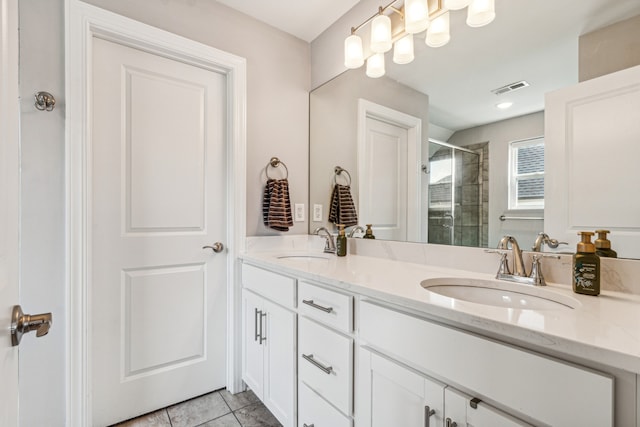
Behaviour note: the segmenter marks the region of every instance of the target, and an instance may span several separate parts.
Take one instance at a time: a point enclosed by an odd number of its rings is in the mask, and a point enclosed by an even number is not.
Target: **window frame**
[[[520,174],[517,173],[517,157],[519,149],[540,145],[544,147],[545,143],[544,136],[520,140],[513,141],[509,142],[508,169],[508,209],[520,211],[525,210],[544,210],[544,197],[525,201],[518,201],[517,197],[518,181],[523,180],[537,179],[545,177],[545,171]]]

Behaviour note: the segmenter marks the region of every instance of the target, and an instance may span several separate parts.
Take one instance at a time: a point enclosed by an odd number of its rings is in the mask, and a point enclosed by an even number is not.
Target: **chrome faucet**
[[[522,250],[520,249],[516,239],[512,236],[504,236],[500,241],[498,245],[498,249],[503,250],[509,250],[509,243],[511,244],[511,248],[513,261],[513,269],[514,267],[513,275],[526,277],[527,276],[522,256]]]
[[[553,249],[557,248],[561,244],[565,245],[569,243],[565,242],[559,242],[558,240],[550,238],[546,233],[540,232],[537,236],[531,251],[537,252],[541,252],[542,246],[544,244]]]
[[[363,234],[365,233],[365,229],[361,226],[359,225],[357,225],[351,229],[348,235],[349,239],[350,238],[354,237],[355,233],[358,231],[362,232]]]
[[[325,253],[329,253],[336,254],[336,247],[334,239],[332,234],[324,227],[319,227],[314,230],[312,234],[320,236],[326,239],[324,251]],[[324,237],[319,233],[324,232]]]
[[[522,253],[515,238],[511,236],[504,236],[500,241],[496,250],[487,250],[487,252],[495,253],[499,253],[501,257],[496,279],[509,281],[537,286],[545,286],[546,283],[542,273],[540,260],[544,257],[560,259],[559,255],[552,255],[534,254],[532,258],[531,274],[527,275],[523,260]],[[512,252],[514,271],[512,274],[509,268],[507,257],[508,251]],[[511,248],[508,247],[511,243]]]

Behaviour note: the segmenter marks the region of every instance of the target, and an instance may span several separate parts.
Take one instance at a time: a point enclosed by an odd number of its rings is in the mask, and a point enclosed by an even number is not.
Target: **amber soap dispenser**
[[[338,236],[336,240],[336,255],[340,257],[346,256],[347,252],[347,238],[345,234],[345,226],[342,224],[336,224],[339,228],[339,232]]]
[[[595,230],[599,237],[595,241],[596,253],[598,256],[603,257],[617,258],[617,252],[611,249],[611,242],[607,238],[607,234],[611,231],[607,230]]]
[[[595,245],[591,241],[591,237],[595,234],[592,232],[579,232],[582,241],[577,244],[577,252],[573,257],[573,291],[580,294],[592,295],[597,296],[600,292],[600,261],[596,251]]]

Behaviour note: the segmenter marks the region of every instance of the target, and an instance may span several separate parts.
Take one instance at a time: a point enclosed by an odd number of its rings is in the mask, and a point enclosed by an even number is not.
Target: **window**
[[[509,149],[509,156],[510,160],[509,169],[509,210],[526,209],[544,209],[544,140],[541,136],[540,138],[511,142]]]

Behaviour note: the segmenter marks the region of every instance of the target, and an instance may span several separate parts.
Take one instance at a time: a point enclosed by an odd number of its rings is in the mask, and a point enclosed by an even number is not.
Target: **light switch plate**
[[[323,205],[321,204],[314,204],[313,207],[313,221],[316,222],[322,222],[322,217]]]
[[[296,203],[294,207],[295,207],[294,221],[297,222],[303,222],[305,219],[305,205],[302,203]]]

